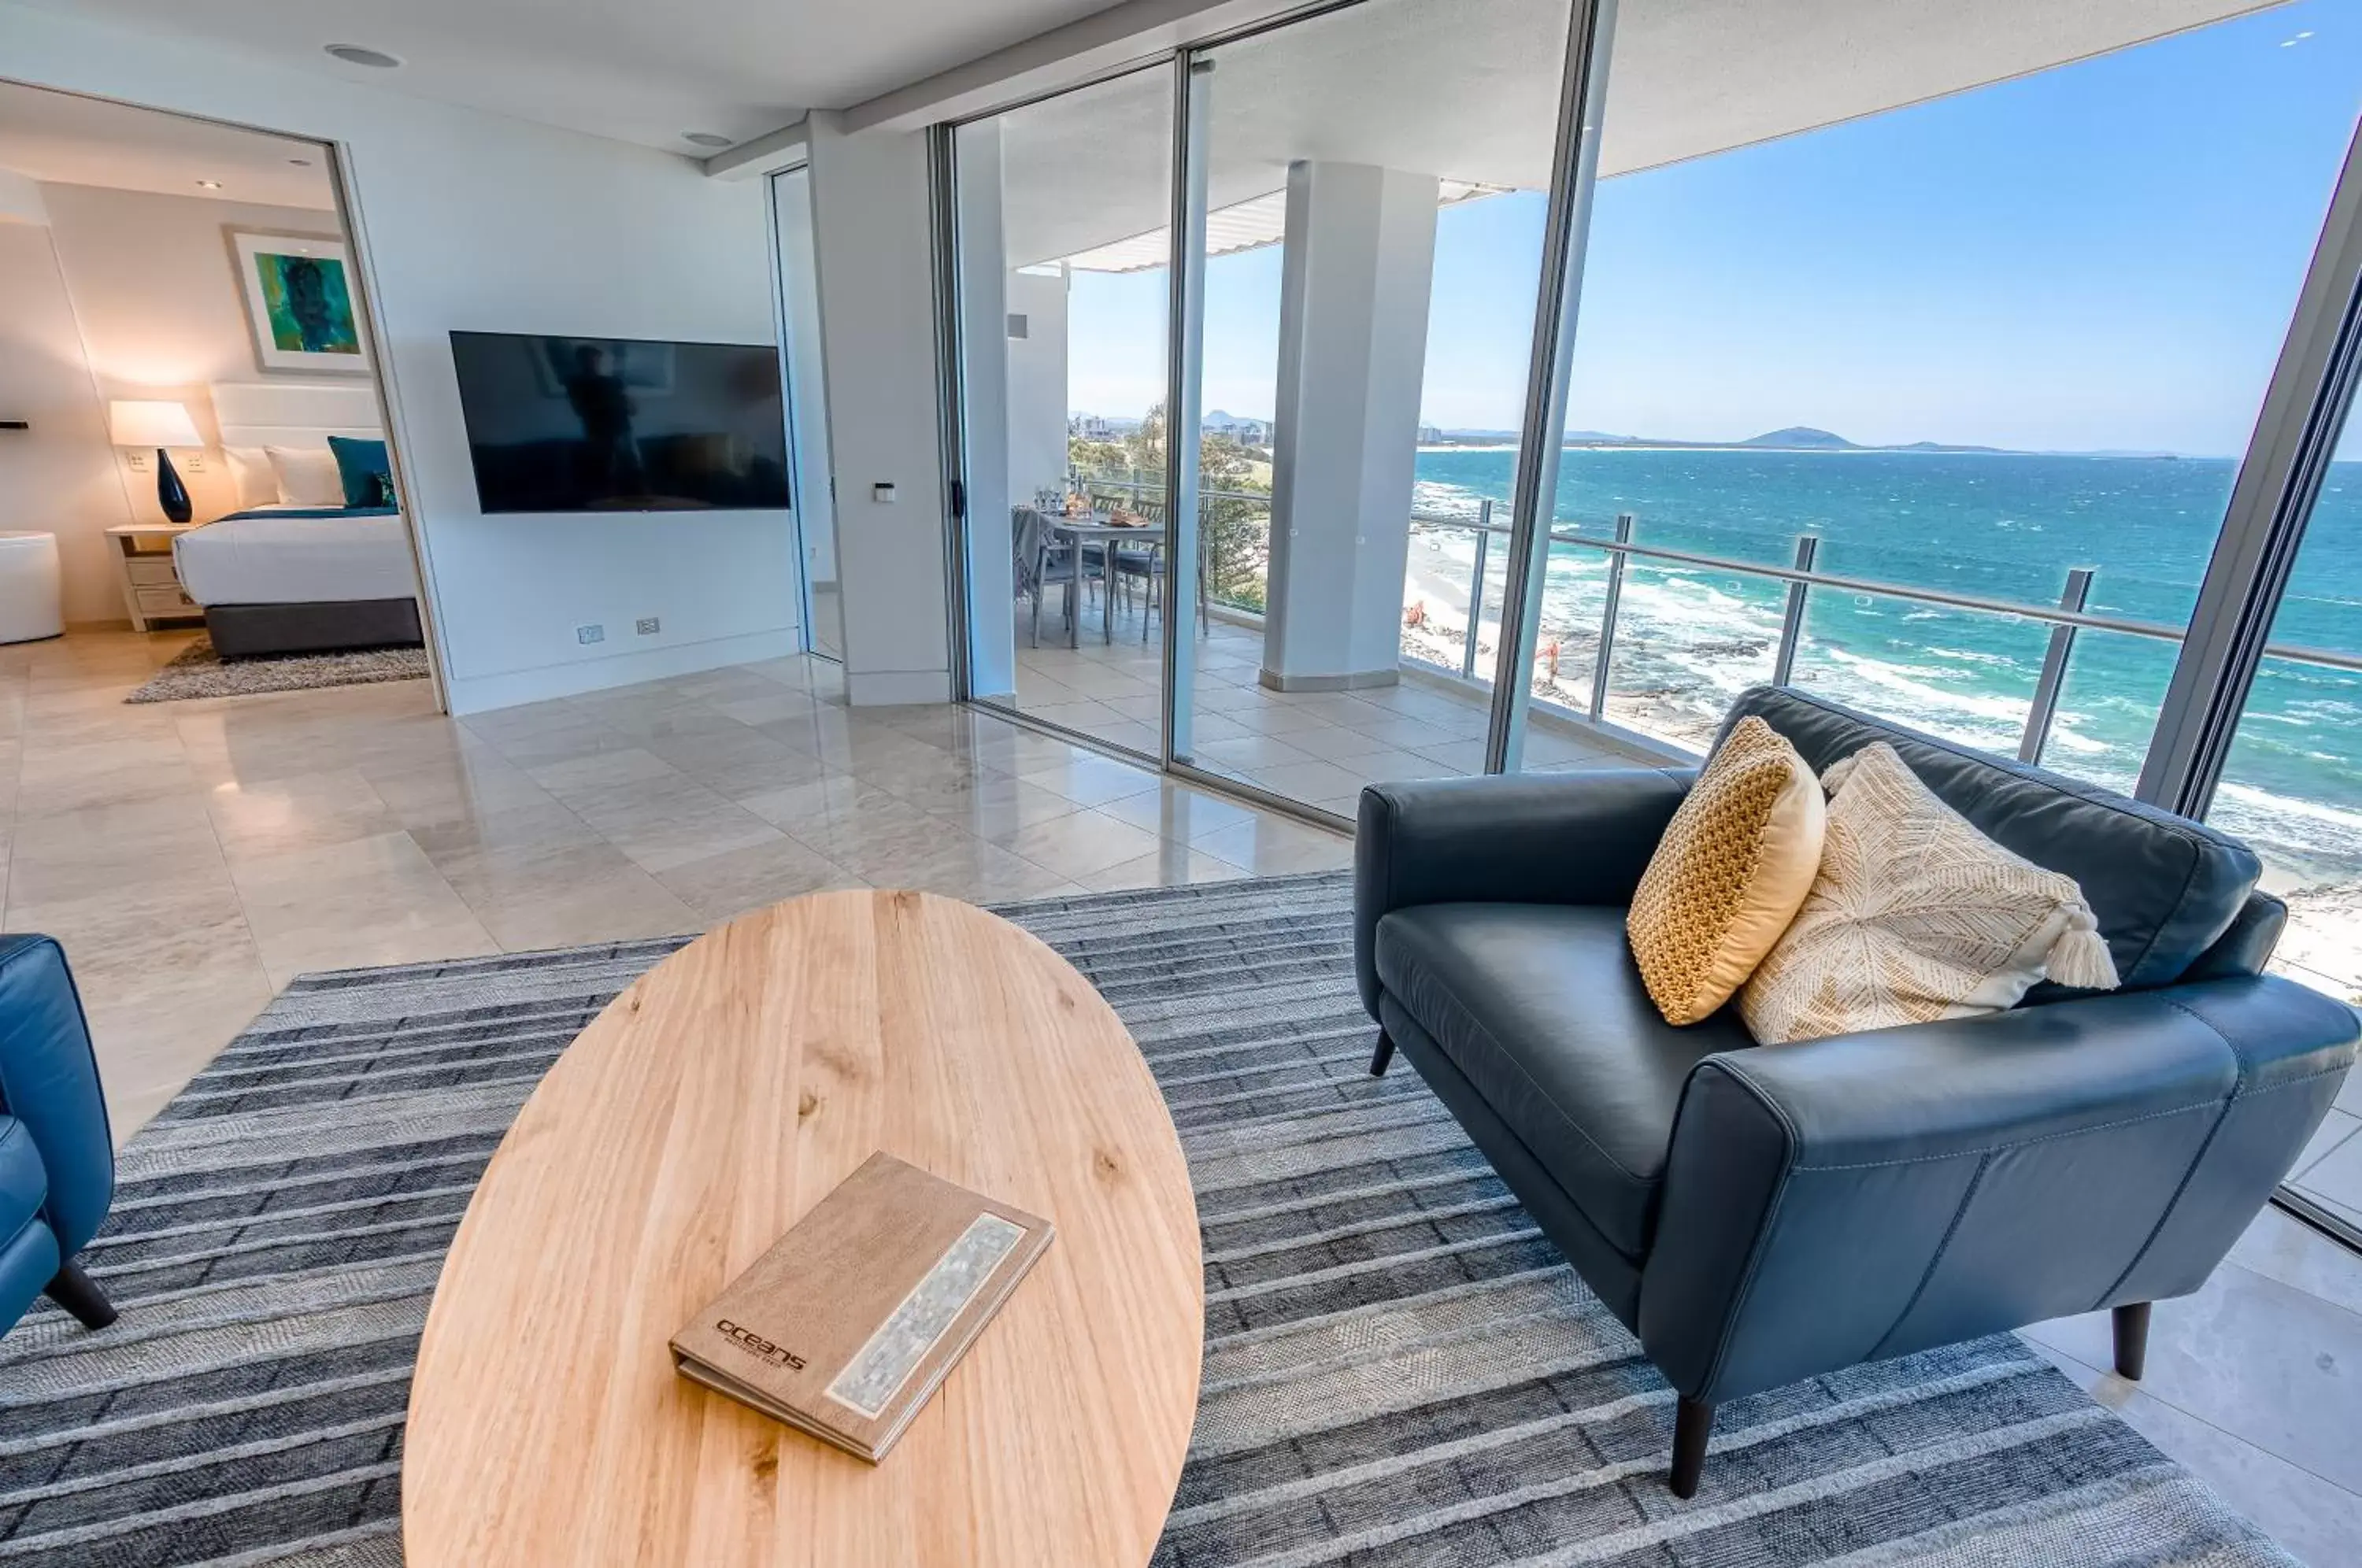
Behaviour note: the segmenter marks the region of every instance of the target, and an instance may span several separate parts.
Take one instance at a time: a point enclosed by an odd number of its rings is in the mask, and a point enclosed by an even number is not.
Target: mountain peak
[[[1797,425],[1785,427],[1760,435],[1738,443],[1740,447],[1790,449],[1853,449],[1856,444],[1831,432],[1814,427]]]

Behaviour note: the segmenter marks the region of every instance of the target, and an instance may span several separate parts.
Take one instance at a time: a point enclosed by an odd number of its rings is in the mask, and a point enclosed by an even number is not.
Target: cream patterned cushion
[[[1649,995],[1669,1021],[1681,1026],[1705,1019],[1725,1002],[1777,942],[1812,886],[1821,857],[1826,805],[1820,782],[1794,749],[1760,717],[1749,715],[1732,727],[1674,814],[1650,861],[1628,911],[1628,938]]]
[[[1770,1044],[2006,1010],[2044,977],[2069,986],[2113,989],[2118,980],[2105,944],[2074,879],[2030,863],[1991,840],[1937,798],[1887,744],[1875,742],[1831,767],[1824,782],[1834,790],[1819,874],[1794,921],[1739,996],[1742,1019],[1760,1043]]]

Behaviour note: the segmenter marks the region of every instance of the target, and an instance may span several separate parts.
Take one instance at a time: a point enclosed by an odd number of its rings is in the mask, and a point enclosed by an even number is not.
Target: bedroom
[[[361,680],[429,677],[413,539],[397,506],[362,293],[328,149],[320,144],[19,85],[0,83],[0,530],[25,536],[0,545],[0,641],[129,628],[160,672],[139,699],[226,695]]]

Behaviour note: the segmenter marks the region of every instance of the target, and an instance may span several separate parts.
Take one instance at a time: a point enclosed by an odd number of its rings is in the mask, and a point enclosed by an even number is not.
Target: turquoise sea
[[[2235,476],[2230,459],[1646,448],[1568,448],[1556,500],[1560,530],[1609,537],[1617,513],[1633,513],[1637,542],[1749,562],[1789,565],[1799,533],[1818,535],[1820,571],[2035,605],[2055,605],[2070,567],[2092,568],[2092,611],[2177,626],[2188,620]],[[1820,589],[1812,595],[1796,679],[1836,698],[2014,755],[2049,635],[2037,622]],[[2362,676],[2274,659],[2262,671],[2213,817],[2304,881],[2362,879]],[[1611,679],[1616,693],[1648,705],[1666,730],[1697,734],[1737,690],[1768,676],[1780,624],[1783,585],[1721,569],[1635,563],[1626,578]],[[2172,667],[2175,645],[2126,634],[2081,632],[2045,764],[2123,789],[2136,778]],[[2273,635],[2277,642],[2362,655],[2362,462],[2334,464]],[[1505,449],[1433,448],[1419,453],[1418,508],[1424,513],[1467,516],[1487,497],[1507,507],[1515,453]],[[1562,546],[1552,552],[1543,631],[1587,667],[1599,621],[1606,559],[1600,552]],[[1427,551],[1466,563],[1473,539],[1460,529],[1422,528]],[[1488,594],[1496,604],[1502,573],[1496,549]]]

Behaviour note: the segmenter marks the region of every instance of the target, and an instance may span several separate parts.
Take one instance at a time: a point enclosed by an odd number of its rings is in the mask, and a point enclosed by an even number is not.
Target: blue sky
[[[1665,437],[1732,440],[1789,424],[1816,425],[1869,444],[1929,439],[2040,449],[2136,448],[2224,455],[2243,447],[2362,99],[2362,6],[2348,0],[2306,0],[2038,75],[1789,138],[1602,182],[1595,203],[1569,425]],[[1513,428],[1523,395],[1544,202],[1523,193],[1440,213],[1422,418],[1445,427]],[[1076,276],[1069,398],[1075,410],[1135,415],[1161,397],[1164,273]],[[1208,265],[1206,405],[1267,415],[1276,358],[1280,250],[1275,246]]]

